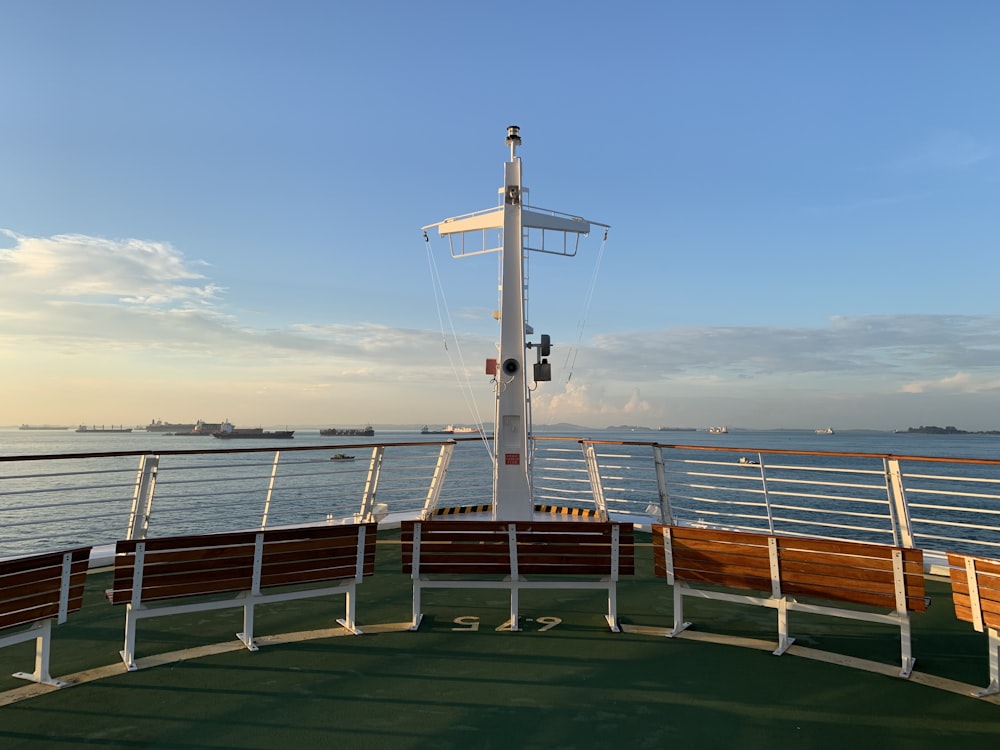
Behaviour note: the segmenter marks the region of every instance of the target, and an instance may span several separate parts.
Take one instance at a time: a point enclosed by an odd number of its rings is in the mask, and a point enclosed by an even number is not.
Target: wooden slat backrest
[[[958,553],[948,553],[949,570],[956,618],[976,624],[976,618],[969,586],[967,560],[971,560],[975,570],[975,578],[977,586],[978,609],[982,625],[995,630],[1000,629],[1000,560],[962,555]]]
[[[767,535],[692,527],[669,526],[670,540],[673,563],[673,573],[675,581],[722,586],[753,591],[770,592],[772,588]],[[654,545],[654,573],[660,577],[667,578],[667,564],[664,545],[664,525],[653,524],[652,537]]]
[[[114,579],[110,595],[112,604],[132,602],[137,545],[144,542],[144,548],[140,601],[154,601],[188,596],[249,590],[252,582],[255,532],[181,536],[119,541],[116,547]]]
[[[509,537],[507,524],[490,521],[449,521],[403,521],[401,525],[402,557],[402,568],[404,573],[413,573],[414,530],[419,526],[419,568],[422,573],[435,573],[485,575],[511,575]]]
[[[612,551],[613,527],[618,526],[618,575],[634,574],[634,537],[632,524],[589,521],[546,521],[542,522],[516,522],[518,569],[519,574],[574,575],[610,575],[612,571]]]
[[[516,532],[518,573],[559,575],[594,574],[607,575],[611,573],[611,529],[614,524],[591,521],[525,521],[521,522],[440,520],[436,521],[403,521],[401,529],[403,572],[412,573],[414,528],[420,526],[420,573],[487,575],[511,575],[509,526],[513,522]],[[632,574],[634,570],[634,536],[631,524],[619,524],[619,575]]]
[[[806,596],[896,609],[896,599],[893,554],[898,549],[902,562],[906,609],[920,612],[926,608],[922,551],[856,542],[801,538],[680,526],[669,526],[675,580],[766,592],[772,591],[772,567],[769,539],[775,539],[781,595]],[[654,572],[661,577],[667,577],[663,532],[665,526],[657,524],[652,526],[654,547]]]
[[[289,529],[168,537],[121,541],[117,544],[113,587],[109,593],[113,605],[132,601],[137,546],[144,541],[141,601],[152,601],[191,596],[252,590],[257,534],[263,534],[260,588],[348,578],[356,576],[358,536],[361,526],[366,530],[363,566],[364,575],[371,575],[374,571],[376,524],[346,525],[303,529]]]
[[[60,605],[64,555],[70,555],[70,570],[65,613],[71,613],[80,610],[89,561],[90,547],[79,547],[74,549],[0,561],[0,630],[23,625],[56,617],[60,614]]]
[[[777,536],[781,584],[781,591],[787,595],[812,597],[896,609],[897,603],[893,556],[897,550],[901,558],[906,610],[923,612],[926,608],[922,551],[918,549],[905,549],[870,543]]]
[[[355,577],[357,568],[359,530],[363,528],[365,532],[362,575],[374,574],[377,524],[367,523],[288,530],[273,530],[265,532],[260,587],[265,588],[275,586],[324,581]]]

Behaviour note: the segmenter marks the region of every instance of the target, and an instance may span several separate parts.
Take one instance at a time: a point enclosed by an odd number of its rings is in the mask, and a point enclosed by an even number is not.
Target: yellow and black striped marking
[[[435,508],[432,514],[437,516],[444,515],[454,515],[470,513],[484,513],[492,511],[492,504],[483,504],[479,505],[463,506]]]
[[[584,518],[599,518],[598,510],[591,508],[582,508],[561,506],[543,505],[534,505],[535,512],[544,513],[548,513],[554,515],[568,516]]]

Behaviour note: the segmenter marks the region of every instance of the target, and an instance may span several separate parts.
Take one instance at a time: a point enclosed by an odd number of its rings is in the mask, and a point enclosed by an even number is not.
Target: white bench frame
[[[517,530],[516,521],[507,524],[509,558],[511,574],[500,580],[453,579],[440,577],[445,574],[436,573],[429,576],[420,572],[420,532],[422,521],[414,522],[411,578],[413,591],[411,631],[418,630],[423,617],[421,610],[421,591],[428,588],[457,589],[508,589],[510,593],[510,619],[498,628],[519,631],[519,591],[531,589],[573,589],[606,590],[608,594],[608,606],[605,618],[612,632],[620,632],[617,616],[617,582],[619,578],[620,524],[613,522],[611,548],[611,575],[602,576],[597,580],[536,579],[528,580],[518,573]]]
[[[990,683],[983,689],[973,693],[977,698],[1000,693],[1000,632],[996,629],[985,625],[982,612],[976,564],[977,558],[967,555],[962,555],[965,564],[966,578],[969,590],[974,629],[978,632],[986,632],[988,637],[988,647]]]
[[[356,572],[353,578],[341,580],[335,584],[299,590],[261,593],[260,584],[265,532],[257,532],[255,539],[252,586],[250,590],[239,592],[232,598],[181,604],[162,604],[159,599],[148,603],[142,601],[142,579],[146,542],[142,541],[135,543],[135,570],[132,582],[132,599],[126,605],[126,615],[124,647],[119,653],[128,670],[133,672],[138,668],[135,659],[135,647],[137,624],[140,619],[237,607],[243,607],[243,630],[235,635],[249,651],[258,651],[253,634],[255,605],[345,593],[345,617],[335,621],[356,636],[364,633],[355,624],[355,601],[356,587],[363,579],[366,527],[361,524],[358,529]]]
[[[776,610],[778,647],[771,653],[782,656],[795,641],[789,634],[789,611],[797,611],[893,625],[900,629],[901,665],[900,677],[909,678],[915,664],[911,644],[911,628],[906,596],[902,549],[892,548],[893,575],[895,588],[896,609],[886,613],[865,611],[831,605],[804,603],[782,593],[777,538],[768,535],[768,547],[771,576],[771,593],[769,598],[693,587],[691,583],[675,580],[669,525],[663,527],[663,536],[668,584],[673,586],[674,627],[664,634],[668,637],[675,637],[693,623],[684,621],[683,600],[685,596],[761,606]]]
[[[0,637],[0,648],[31,640],[36,640],[35,668],[33,672],[16,672],[11,675],[16,678],[27,680],[32,682],[60,687],[67,686],[66,682],[52,678],[50,672],[51,628],[53,621],[60,625],[67,620],[71,581],[71,571],[74,551],[70,550],[62,553],[62,562],[58,614],[54,617],[32,623],[26,630]]]

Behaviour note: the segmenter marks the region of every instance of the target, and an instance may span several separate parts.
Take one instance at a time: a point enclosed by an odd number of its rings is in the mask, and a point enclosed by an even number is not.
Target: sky
[[[585,239],[574,257],[534,255],[529,260],[529,324],[552,338],[553,379],[533,391],[536,424],[896,429],[924,425],[1000,430],[1000,96],[1000,4],[987,0],[687,2],[427,2],[0,0],[0,424],[107,424],[230,419],[239,426],[475,423],[492,419],[493,389],[483,363],[496,353],[497,257],[451,258],[447,241],[422,226],[495,205],[508,154],[506,126],[521,127],[523,173],[531,204],[611,225]]]

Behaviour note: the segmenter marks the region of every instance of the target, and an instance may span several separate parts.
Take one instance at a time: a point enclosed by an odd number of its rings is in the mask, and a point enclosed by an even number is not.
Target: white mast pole
[[[495,375],[496,387],[493,501],[493,517],[498,520],[530,520],[533,512],[530,454],[528,442],[531,431],[526,357],[528,350],[525,304],[524,257],[529,250],[567,256],[576,255],[575,245],[569,248],[568,238],[588,235],[592,222],[580,217],[524,207],[528,191],[522,187],[521,162],[516,151],[521,142],[518,126],[508,126],[506,143],[510,148],[510,161],[505,164],[502,206],[455,217],[423,227],[424,232],[436,227],[442,237],[448,237],[454,258],[501,251],[500,350]],[[550,380],[547,360],[533,362],[535,382]],[[525,229],[541,232],[542,244],[538,247],[525,247]],[[563,250],[545,249],[545,234],[563,236]],[[486,247],[486,237],[489,230],[502,230],[502,245]],[[466,240],[481,236],[483,245],[480,250],[467,250]],[[536,351],[540,358],[548,355],[548,337],[544,335]]]
[[[501,273],[500,347],[496,386],[495,445],[493,516],[495,520],[530,520],[533,512],[527,444],[530,429],[527,402],[528,394],[525,373],[525,318],[524,307],[522,194],[521,162],[515,150],[521,142],[518,126],[509,126],[506,142],[510,147],[511,157],[504,170],[503,239]]]

